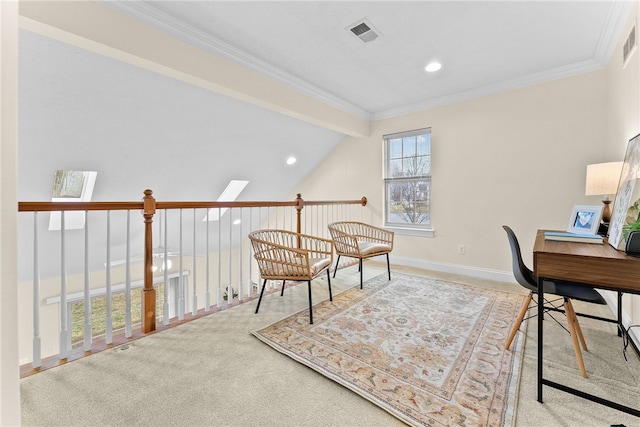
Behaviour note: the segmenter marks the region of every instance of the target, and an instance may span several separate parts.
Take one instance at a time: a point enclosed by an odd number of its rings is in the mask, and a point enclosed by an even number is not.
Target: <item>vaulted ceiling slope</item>
[[[19,36],[19,200],[48,200],[51,196],[54,173],[59,169],[98,171],[93,200],[140,200],[145,188],[151,188],[159,200],[215,200],[232,179],[250,181],[240,200],[280,200],[294,191],[296,186],[344,138],[341,134],[228,97],[92,52],[21,29]],[[290,167],[284,162],[293,155],[299,160]]]
[[[144,2],[107,1],[103,3],[188,42],[235,61],[285,83],[335,106],[368,119],[377,119],[599,69],[608,63],[622,27],[634,3],[630,1],[609,0],[605,1],[253,1],[151,1]],[[380,36],[365,44],[348,29],[364,20]],[[443,64],[439,73],[425,74],[424,66],[434,59]]]

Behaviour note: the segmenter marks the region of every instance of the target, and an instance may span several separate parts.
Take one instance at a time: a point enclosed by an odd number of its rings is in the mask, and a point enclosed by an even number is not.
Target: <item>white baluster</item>
[[[193,251],[192,255],[193,263],[193,270],[192,275],[193,289],[192,315],[195,316],[197,315],[198,307],[197,301],[196,274],[196,223],[197,225],[196,216],[196,210],[194,207],[193,212]]]
[[[209,226],[210,222],[207,214],[206,229],[206,245],[205,243],[206,248],[205,252],[206,256],[205,262],[206,270],[206,280],[205,284],[206,288],[205,295],[205,311],[209,313],[211,305],[210,290],[210,264],[209,241]]]
[[[218,252],[218,272],[217,295],[217,306],[220,307],[223,301],[221,289],[221,277],[222,273],[221,262],[222,262],[221,255],[222,251],[221,244],[221,208],[218,208],[218,248],[217,246]]]
[[[232,216],[233,209],[229,209],[229,233],[228,256],[228,268],[227,303],[229,304],[233,301],[233,297],[232,274],[232,238],[233,220]]]
[[[164,249],[164,279],[163,277],[164,285],[163,312],[163,325],[169,325],[170,317],[169,298],[170,288],[168,276],[169,266],[168,254],[167,231],[167,224],[168,222],[167,211],[165,208],[164,213],[164,240],[162,244]],[[160,212],[160,217],[162,221],[162,212]]]
[[[183,262],[183,236],[182,213],[182,209],[180,209],[179,224],[179,269],[180,273],[179,280],[179,303],[178,301],[179,310],[178,317],[180,321],[184,319],[185,308],[184,287]]]
[[[252,248],[250,242],[248,244],[248,251],[247,255],[248,261],[248,285],[247,296],[253,296],[252,275]],[[253,228],[253,214],[254,208],[249,208],[249,220],[248,218],[249,223],[248,225],[249,229],[247,235],[252,232]],[[242,238],[244,242],[244,235],[243,233]]]
[[[84,336],[83,349],[85,352],[91,350],[92,340],[92,324],[91,319],[92,315],[90,291],[89,252],[89,220],[88,211],[85,211],[85,223],[84,242],[85,246],[84,257]]]
[[[60,314],[60,336],[59,359],[67,359],[68,333],[68,315],[67,311],[68,307],[67,302],[67,284],[66,261],[65,255],[66,251],[65,232],[65,211],[61,211],[61,291]]]
[[[34,254],[33,277],[33,351],[33,357],[32,368],[39,368],[41,365],[41,347],[40,324],[40,275],[39,271],[38,242],[38,227],[37,214],[37,210],[34,214]]]
[[[111,228],[110,223],[110,211],[107,211],[107,225],[106,248],[106,255],[107,259],[106,266],[106,312],[105,335],[105,344],[112,344],[112,294],[111,271],[111,255],[110,232]]]
[[[130,254],[130,210],[127,210],[126,223],[126,254],[125,267],[126,271],[125,284],[125,337],[130,338],[132,335],[132,324],[131,301],[131,287]]]
[[[243,235],[242,231],[243,225],[243,208],[240,208],[240,213],[239,236],[239,283],[238,288],[239,286],[238,292],[239,298],[242,299],[243,297],[243,292],[244,288],[243,283],[243,267],[242,269],[243,263],[243,241],[242,237]]]

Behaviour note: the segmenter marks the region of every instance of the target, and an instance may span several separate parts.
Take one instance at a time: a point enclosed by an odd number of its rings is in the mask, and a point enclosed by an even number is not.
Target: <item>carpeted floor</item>
[[[307,286],[295,286],[286,290],[283,298],[277,293],[265,297],[256,316],[254,301],[86,358],[26,378],[21,382],[22,426],[107,426],[153,425],[161,426],[403,426],[400,420],[344,387],[265,345],[249,333],[307,308]],[[589,379],[579,377],[569,337],[562,329],[549,322],[545,325],[546,372],[552,379],[594,390],[629,404],[640,402],[640,361],[632,351],[627,363],[622,356],[621,343],[612,325],[587,319],[581,322],[590,350],[584,357]],[[545,404],[538,403],[535,398],[536,358],[536,322],[528,322],[520,386],[517,401],[516,426],[608,426],[621,423],[629,427],[640,427],[640,419],[553,389],[545,388]],[[392,271],[402,271],[522,294],[522,289],[517,285],[392,266]],[[355,267],[340,271],[332,282],[335,295],[359,284],[359,275]],[[313,285],[314,301],[319,302],[328,298],[324,279]],[[366,280],[386,271],[385,266],[367,262],[364,270]],[[593,310],[576,304],[578,311]]]

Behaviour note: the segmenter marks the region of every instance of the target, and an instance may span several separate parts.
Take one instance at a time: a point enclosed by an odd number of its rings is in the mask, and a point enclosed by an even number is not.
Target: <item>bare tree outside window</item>
[[[431,228],[430,208],[431,176],[431,136],[430,129],[422,129],[420,130],[385,136],[386,165],[385,170],[386,200],[386,214],[385,223],[389,226],[399,226],[413,228]]]

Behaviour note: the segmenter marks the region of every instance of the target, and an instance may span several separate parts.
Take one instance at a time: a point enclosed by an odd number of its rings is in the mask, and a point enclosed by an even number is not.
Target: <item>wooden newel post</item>
[[[142,329],[145,334],[156,330],[156,292],[153,286],[153,258],[152,229],[153,217],[156,210],[156,201],[152,195],[154,193],[149,189],[144,190],[144,217],[145,229],[144,264],[144,284],[142,302]]]

